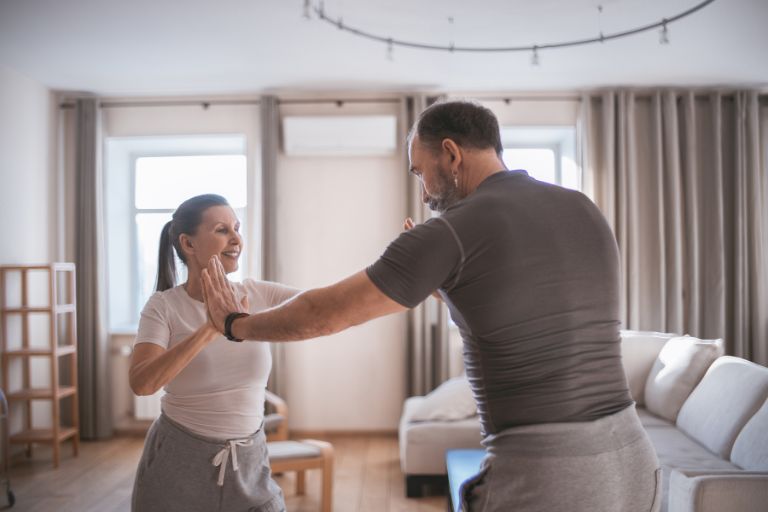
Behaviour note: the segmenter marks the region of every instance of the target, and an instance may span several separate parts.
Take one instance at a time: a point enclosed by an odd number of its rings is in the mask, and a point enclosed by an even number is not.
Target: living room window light
[[[502,127],[501,131],[503,150],[502,158],[507,167],[512,170],[519,169],[524,169],[537,180],[555,184],[575,190],[581,190],[581,171],[576,163],[575,150],[575,129],[571,126],[547,126],[543,127]]]

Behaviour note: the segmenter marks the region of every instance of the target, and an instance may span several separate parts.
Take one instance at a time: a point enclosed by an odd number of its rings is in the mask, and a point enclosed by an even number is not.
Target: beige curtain
[[[449,364],[447,314],[445,306],[435,298],[429,297],[422,303],[408,312],[407,391],[409,396],[424,395],[449,378]],[[421,95],[413,95],[403,99],[400,118],[402,119],[401,140],[405,140],[410,129],[422,111],[440,98]],[[421,191],[417,180],[408,178],[408,214],[417,225],[430,218],[431,212],[421,201]],[[404,144],[404,154],[405,166],[409,165],[408,161],[407,148]]]
[[[276,195],[277,161],[279,149],[280,118],[279,113],[279,104],[277,96],[261,96],[260,103],[261,162],[262,220],[262,279],[274,281],[277,275],[276,263]],[[285,394],[285,380],[282,370],[284,363],[284,343],[272,343],[270,345],[273,361],[272,368],[267,388],[278,395]]]
[[[623,267],[623,319],[625,328],[687,333],[704,338],[724,337],[728,353],[768,365],[768,299],[766,231],[768,210],[765,150],[761,143],[760,98],[756,92],[646,91],[617,90],[585,95],[582,102],[581,127],[586,190],[601,208],[614,230],[620,248]]]
[[[85,439],[100,439],[112,436],[112,414],[110,376],[109,340],[106,324],[106,286],[103,193],[103,178],[101,164],[101,132],[100,113],[97,98],[77,99],[76,106],[76,266],[78,358],[78,368],[80,427],[81,437]]]

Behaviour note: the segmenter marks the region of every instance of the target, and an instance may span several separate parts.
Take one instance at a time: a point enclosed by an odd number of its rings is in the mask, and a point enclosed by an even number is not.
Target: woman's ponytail
[[[176,275],[175,262],[173,250],[173,243],[171,231],[173,220],[166,223],[161,232],[159,247],[158,266],[158,272],[156,286],[156,291],[163,291],[175,287]]]

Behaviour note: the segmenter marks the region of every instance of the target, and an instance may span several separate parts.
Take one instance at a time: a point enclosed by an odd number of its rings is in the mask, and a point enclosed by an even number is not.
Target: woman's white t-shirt
[[[209,343],[179,374],[164,387],[165,393],[161,401],[163,413],[195,434],[218,439],[245,438],[260,428],[264,414],[265,390],[272,362],[268,343],[248,341],[240,343],[233,342],[220,335]],[[206,322],[205,304],[190,297],[182,285],[152,295],[142,311],[136,343],[154,343],[168,350],[190,336]],[[297,294],[298,290],[275,283],[247,279],[240,283],[233,283],[239,301],[247,292],[251,314],[276,306]]]

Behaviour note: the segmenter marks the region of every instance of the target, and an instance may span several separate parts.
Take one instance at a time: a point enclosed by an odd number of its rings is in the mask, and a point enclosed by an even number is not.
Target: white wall
[[[3,241],[0,245],[0,264],[37,264],[49,262],[56,258],[54,225],[55,199],[54,181],[55,173],[57,105],[53,94],[44,86],[10,69],[0,66],[0,212],[0,231]],[[50,386],[48,361],[38,358],[32,361],[31,384],[35,387]],[[30,334],[34,346],[47,345],[47,321],[41,314],[30,319]],[[33,403],[33,424],[38,427],[50,426],[51,410],[49,402]],[[8,371],[12,390],[21,387],[21,359],[13,362]],[[11,346],[20,343],[20,322],[17,316],[9,321],[9,342]],[[22,417],[21,402],[12,405],[11,431],[20,430]],[[39,304],[47,304],[45,281],[37,280],[32,295],[45,297]],[[17,336],[13,334],[15,324],[19,329],[15,329]]]
[[[0,245],[0,264],[22,263],[26,264],[48,262],[53,256],[51,221],[54,208],[51,204],[53,196],[52,180],[55,151],[55,103],[52,93],[44,86],[10,69],[0,66],[0,203],[2,210],[0,225],[3,241]]]
[[[406,189],[407,169],[399,152],[389,157],[297,157],[281,154],[278,159],[277,192],[277,266],[278,280],[303,288],[328,285],[363,269],[376,260],[391,240],[399,234],[406,211]],[[330,337],[285,345],[285,378],[292,430],[395,430],[405,396],[406,323],[404,314],[381,318]],[[281,115],[315,115],[398,114],[398,104],[345,104],[343,108],[330,105],[281,105]]]
[[[483,99],[479,97],[482,104],[494,112],[497,117],[501,127],[508,126],[575,126],[577,121],[580,103],[578,99],[566,99],[562,96],[558,97],[537,96],[527,96],[516,98],[512,94],[508,103],[501,99]]]

